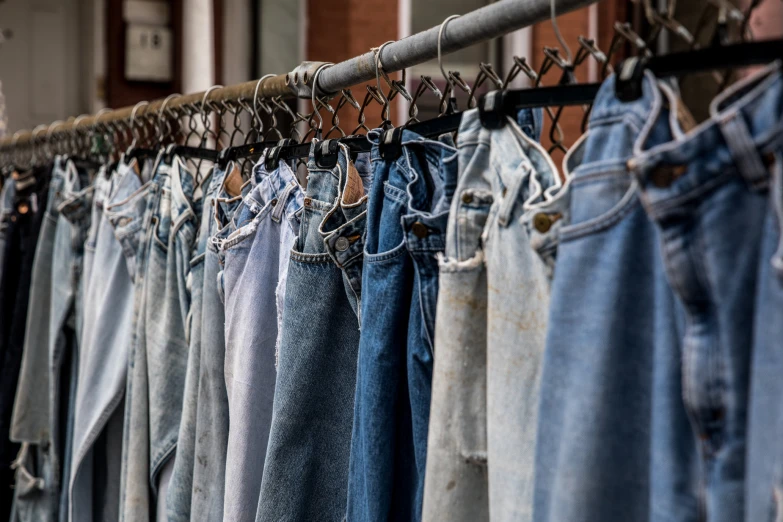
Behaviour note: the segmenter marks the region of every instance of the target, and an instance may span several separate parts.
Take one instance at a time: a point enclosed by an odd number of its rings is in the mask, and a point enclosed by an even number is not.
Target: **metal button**
[[[26,214],[29,210],[29,205],[25,202],[23,202],[19,204],[17,208],[19,213],[22,214]]]
[[[271,206],[275,207],[278,201],[276,198],[271,200]]]
[[[420,222],[415,222],[412,226],[412,231],[414,235],[421,239],[425,238],[429,235],[429,231],[426,225]]]
[[[775,164],[775,154],[771,152],[766,154],[765,154],[762,159],[764,164],[766,168],[772,170]]]
[[[549,215],[544,213],[539,213],[534,216],[533,223],[537,231],[541,233],[545,233],[549,231],[551,227],[553,222]]]
[[[310,197],[305,197],[304,200],[304,206],[311,206],[312,202],[312,198]]]
[[[651,181],[656,187],[663,188],[669,187],[674,181],[685,173],[687,167],[684,165],[666,165],[657,168],[651,173],[650,178]]]
[[[349,240],[345,237],[339,237],[335,243],[335,248],[339,251],[343,251],[347,250],[350,245],[350,244]]]
[[[467,192],[462,195],[462,199],[463,203],[468,204],[469,204],[473,201],[473,197],[471,193],[470,193]]]

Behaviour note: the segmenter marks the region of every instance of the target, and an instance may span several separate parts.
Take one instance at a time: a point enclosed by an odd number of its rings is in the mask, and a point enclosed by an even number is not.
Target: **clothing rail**
[[[550,18],[550,0],[501,0],[451,20],[442,31],[441,42],[441,54],[446,55]],[[310,98],[314,73],[323,62],[304,62],[290,73],[277,75],[264,80],[259,87],[257,80],[212,90],[209,94],[209,102],[252,100],[258,87],[258,97],[269,98],[277,96]],[[380,53],[380,62],[387,73],[395,72],[424,62],[437,57],[439,25],[385,46]],[[333,93],[376,78],[375,54],[371,51],[324,69],[319,73],[316,94]],[[133,107],[125,107],[93,116],[87,116],[62,123],[70,130],[88,128],[96,124],[129,119],[133,111]],[[24,131],[0,140],[0,150],[29,144],[33,137],[32,131]],[[166,107],[173,108],[202,102],[205,92],[181,95],[169,101]],[[559,15],[598,1],[594,0],[556,0],[556,8]],[[143,113],[158,111],[164,100],[156,100],[143,107]]]

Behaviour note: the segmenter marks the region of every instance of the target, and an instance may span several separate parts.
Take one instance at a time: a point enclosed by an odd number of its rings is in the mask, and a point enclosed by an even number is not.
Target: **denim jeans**
[[[215,210],[216,198],[220,198],[227,171],[215,167],[203,186],[207,187],[203,200],[203,211],[197,238],[191,260],[188,283],[191,293],[190,322],[188,328],[189,350],[183,410],[173,471],[166,495],[168,521],[190,520],[193,513],[205,520],[221,520],[223,515],[224,480],[228,433],[228,404],[223,376],[224,343],[223,308],[217,293],[216,280],[218,269],[216,252],[207,248],[215,229]]]
[[[80,348],[79,383],[74,411],[73,463],[70,481],[70,521],[117,520],[119,516],[119,464],[121,459],[123,406],[127,378],[128,358],[132,333],[134,288],[120,239],[124,233],[135,234],[122,227],[121,223],[139,221],[141,210],[134,197],[142,184],[134,171],[135,165],[121,163],[110,180],[104,171],[96,176],[92,212],[93,223],[85,245],[85,317]]]
[[[122,465],[123,478],[120,503],[121,520],[147,520],[156,501],[159,473],[173,455],[176,447],[184,395],[188,345],[185,332],[190,304],[190,297],[186,284],[193,245],[196,233],[196,217],[201,211],[193,200],[194,179],[180,158],[175,157],[170,166],[161,161],[146,189],[146,209],[141,222],[137,220],[125,226],[141,226],[145,237],[140,245],[135,244],[136,238],[126,244],[131,253],[135,248],[136,294],[134,308],[137,315],[130,362],[131,373],[128,380]]]
[[[342,269],[346,293],[361,325],[361,299],[364,234],[366,227],[368,194],[372,183],[372,173],[369,163],[369,154],[363,153],[357,156],[353,163],[348,163],[347,172],[340,172],[339,192],[332,207],[327,213],[319,228],[327,250],[335,264]],[[348,156],[349,151],[341,144],[342,154]]]
[[[356,317],[345,289],[342,271],[333,261],[319,232],[320,225],[337,200],[341,173],[347,172],[349,159],[341,148],[335,168],[317,167],[312,150],[308,165],[308,183],[301,214],[299,234],[290,255],[282,319],[282,330],[271,426],[256,521],[306,520],[339,521],[344,519],[347,493],[348,471],[359,334]]]
[[[299,230],[299,213],[303,204],[304,195],[294,173],[286,163],[281,162],[276,169],[267,172],[262,161],[254,169],[253,175],[256,183],[234,214],[232,230],[220,245],[224,257],[225,311],[225,376],[230,416],[225,475],[225,501],[223,519],[253,522],[256,518],[272,415],[276,376],[276,358],[278,335],[278,319],[281,315],[290,253]]]
[[[542,372],[536,454],[533,520],[544,522],[563,522],[592,520],[677,521],[697,520],[694,444],[683,405],[679,375],[682,314],[666,281],[660,234],[645,212],[638,195],[638,183],[630,176],[626,164],[645,125],[649,126],[648,143],[652,145],[671,140],[668,118],[656,80],[649,73],[644,77],[642,97],[626,104],[615,97],[613,76],[605,81],[593,107],[588,134],[581,148],[581,161],[568,183],[568,220],[558,230],[557,262],[552,283],[549,320]]]
[[[59,501],[56,478],[51,467],[53,455],[49,402],[49,340],[48,335],[50,296],[52,280],[52,251],[54,244],[56,218],[50,215],[57,212],[55,206],[59,201],[55,194],[61,187],[62,176],[54,176],[58,180],[50,186],[48,169],[35,169],[7,182],[15,184],[5,236],[3,272],[0,276],[0,415],[0,427],[5,435],[0,441],[0,517],[7,518],[13,498],[17,506],[17,516],[22,520],[56,521]],[[17,442],[22,442],[24,447],[36,446],[25,454],[15,455],[20,448]],[[45,327],[46,337],[39,337],[38,326]],[[38,457],[35,467],[25,456]],[[15,476],[17,488],[12,490]],[[15,456],[14,471],[10,468]],[[40,255],[37,250],[39,241],[41,246]],[[38,312],[43,316],[39,324]]]
[[[435,327],[434,366],[422,521],[429,522],[444,520],[469,522],[489,520],[486,408],[487,273],[481,239],[493,200],[491,187],[482,170],[468,168],[475,152],[475,146],[464,147],[462,125],[475,122],[463,120],[457,142],[458,150],[459,176],[448,219],[444,253],[439,255],[440,278]]]
[[[360,344],[348,494],[348,520],[420,520],[422,507],[432,372],[434,331],[438,284],[437,252],[443,253],[449,208],[457,181],[457,155],[449,135],[440,141],[428,140],[407,130],[402,133],[402,155],[394,161],[382,160],[377,145],[379,133],[375,131],[368,136],[376,143],[372,150],[373,184],[369,199],[363,270],[362,333]]]
[[[783,511],[783,457],[779,443],[783,434],[783,412],[780,399],[783,394],[783,381],[780,377],[783,370],[779,339],[783,338],[783,325],[779,319],[780,311],[783,307],[783,251],[781,231],[783,224],[783,147],[781,127],[781,67],[778,61],[775,81],[771,85],[765,82],[764,88],[771,90],[769,97],[765,94],[763,100],[755,100],[748,105],[752,115],[750,130],[771,174],[770,199],[759,251],[759,267],[755,306],[754,331],[752,349],[746,480],[745,520],[773,520],[781,518]],[[753,133],[763,110],[769,111],[770,118],[777,120],[763,138]],[[747,109],[742,109],[743,114],[748,114]]]
[[[752,349],[779,351],[780,337],[768,337],[765,324],[754,333],[755,312],[775,305],[774,299],[755,308],[757,291],[774,291],[775,277],[759,282],[759,269],[774,258],[760,260],[759,256],[774,206],[768,204],[772,165],[765,165],[765,158],[780,157],[782,147],[783,81],[778,62],[759,75],[749,79],[713,100],[711,121],[686,136],[674,128],[674,139],[666,143],[648,143],[643,135],[631,165],[647,213],[660,228],[667,277],[686,313],[686,326],[682,339],[682,395],[697,445],[699,494],[696,498],[702,519],[718,522],[744,519],[748,408]],[[757,504],[749,506],[750,520],[771,520],[772,503],[781,486],[771,479],[747,488]],[[750,449],[754,471],[777,451],[777,445]],[[768,410],[764,412],[764,418],[779,417]]]

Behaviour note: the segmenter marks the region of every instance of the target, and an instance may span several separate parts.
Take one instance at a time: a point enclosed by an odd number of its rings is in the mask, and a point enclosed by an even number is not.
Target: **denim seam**
[[[152,237],[154,241],[158,244],[158,246],[162,248],[164,252],[168,252],[169,248],[167,244],[162,241],[159,236],[160,218],[154,215],[154,226],[152,230]]]
[[[203,262],[206,256],[206,252],[202,252],[191,258],[190,263],[190,265],[191,269],[196,266]]]
[[[272,206],[268,204],[262,208],[257,215],[252,218],[249,222],[233,231],[222,243],[221,248],[223,252],[227,252],[231,248],[251,237],[257,230],[260,223],[271,211]]]
[[[731,171],[725,172],[710,180],[697,186],[690,190],[676,196],[658,201],[653,203],[648,200],[648,206],[650,217],[656,220],[659,220],[670,212],[684,205],[692,200],[701,198],[705,194],[714,190],[722,185],[730,182],[737,174]]]
[[[310,254],[296,251],[292,250],[290,253],[290,259],[296,261],[304,263],[313,264],[318,264],[333,263],[332,259],[328,253],[324,253]]]
[[[613,178],[622,176],[626,177],[629,175],[624,163],[621,167],[618,165],[608,169],[606,165],[597,165],[596,163],[597,171],[585,174],[581,166],[575,169],[572,180],[572,184],[574,185]],[[594,164],[591,164],[587,166],[591,171]],[[610,163],[614,164],[617,162],[612,162]]]
[[[173,222],[172,227],[170,233],[170,237],[176,236],[181,227],[186,224],[193,219],[195,215],[192,208],[186,208],[184,212]]]
[[[634,203],[638,202],[639,198],[637,192],[638,182],[634,180],[618,203],[602,215],[577,224],[561,227],[560,234],[561,241],[565,241],[578,238],[589,234],[596,233],[609,228],[619,222],[634,209]]]
[[[368,253],[364,248],[364,257],[366,262],[371,264],[383,262],[394,259],[403,254],[408,252],[405,239],[403,237],[403,241],[397,246],[382,253],[374,254]]]
[[[408,195],[406,191],[389,184],[389,180],[384,180],[384,195],[388,197],[392,200],[397,202],[405,206],[407,203]]]

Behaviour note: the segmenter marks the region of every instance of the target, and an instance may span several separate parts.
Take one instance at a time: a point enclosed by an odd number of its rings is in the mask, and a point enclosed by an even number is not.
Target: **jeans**
[[[444,251],[449,206],[457,181],[457,155],[449,135],[440,141],[428,140],[408,131],[402,131],[402,156],[394,161],[383,161],[376,145],[372,151],[373,185],[369,199],[363,270],[362,332],[359,356],[348,493],[348,520],[420,520],[422,507],[432,372],[434,331],[438,284],[437,253]],[[380,135],[376,130],[368,136],[377,144]]]
[[[0,433],[6,434],[0,439],[0,516],[7,519],[14,496],[18,507],[17,516],[24,516],[23,520],[56,520],[58,500],[55,477],[45,469],[51,462],[51,438],[48,401],[48,337],[40,338],[41,344],[35,343],[38,311],[46,318],[49,306],[47,281],[51,283],[52,259],[50,255],[54,240],[54,227],[49,214],[49,168],[37,168],[7,182],[15,184],[11,210],[6,222],[3,269],[0,279]],[[16,473],[10,469],[19,447],[18,443],[28,440],[46,447],[38,466],[25,468],[15,464]],[[30,373],[33,369],[40,372],[35,375],[35,391],[29,396],[22,395],[34,385]],[[30,512],[39,510],[42,516],[38,518],[26,517]],[[39,238],[42,246],[42,254],[36,254]],[[23,398],[17,408],[14,401],[17,395]],[[14,475],[20,485],[13,491]],[[27,307],[31,302],[40,309]],[[46,477],[45,483],[40,480],[41,475]],[[26,329],[29,320],[31,329]]]
[[[297,521],[313,520],[340,521],[344,518],[347,493],[348,469],[359,335],[356,317],[345,289],[342,271],[333,261],[318,230],[327,213],[333,208],[339,192],[341,173],[347,172],[350,160],[341,147],[336,167],[330,168],[317,167],[312,150],[308,165],[308,183],[300,219],[299,234],[290,255],[282,319],[282,330],[271,426],[256,520]]]
[[[581,157],[563,197],[569,200],[568,217],[557,230],[557,262],[552,283],[550,311],[542,372],[536,450],[533,519],[540,522],[599,521],[667,521],[696,519],[695,450],[682,400],[680,380],[682,313],[666,280],[659,233],[644,211],[638,192],[638,187],[625,166],[644,127],[649,126],[648,145],[669,141],[671,134],[656,79],[649,73],[644,77],[642,98],[625,104],[614,96],[614,77],[605,80],[593,107],[588,134],[579,151]]]
[[[756,288],[754,331],[752,349],[746,480],[745,520],[774,520],[783,516],[783,456],[779,443],[783,434],[783,411],[780,400],[783,395],[783,383],[780,378],[783,362],[779,348],[783,330],[779,315],[783,305],[783,251],[781,231],[783,224],[783,144],[781,140],[781,69],[778,61],[775,83],[763,85],[771,91],[771,95],[762,101],[753,102],[757,109],[768,110],[772,118],[778,118],[772,128],[778,131],[768,134],[772,140],[761,139],[754,133],[754,142],[761,147],[762,157],[771,174],[770,199],[759,251],[759,272]],[[754,124],[762,114],[751,106]],[[748,130],[760,130],[754,126]]]
[[[175,157],[170,166],[161,161],[146,189],[146,208],[142,222],[134,221],[135,226],[142,225],[144,238],[135,256],[136,280],[136,295],[134,308],[137,313],[127,392],[122,467],[123,478],[120,504],[121,520],[147,520],[157,499],[159,473],[173,455],[176,447],[184,395],[188,345],[185,333],[190,304],[190,297],[186,284],[193,245],[196,233],[196,217],[201,211],[193,200],[194,179],[180,158]]]
[[[139,207],[133,204],[132,196],[142,186],[131,165],[120,164],[110,180],[103,171],[96,176],[92,213],[93,223],[85,244],[85,317],[80,348],[79,379],[74,415],[73,463],[70,482],[70,521],[117,520],[119,516],[119,464],[121,459],[123,406],[125,393],[133,314],[133,283],[118,235],[127,232],[118,224],[139,219]]]
[[[468,169],[475,150],[473,146],[465,147],[461,131],[458,138],[459,179],[451,205],[446,232],[445,251],[439,257],[440,276],[435,328],[434,362],[426,471],[422,518],[426,522],[445,520],[472,522],[489,520],[486,408],[487,369],[486,365],[487,315],[487,274],[481,239],[493,200],[491,188],[481,169]],[[474,121],[462,120],[473,127]]]
[[[230,415],[227,458],[226,463],[224,520],[254,521],[256,517],[272,416],[273,399],[275,391],[278,332],[278,319],[281,315],[286,286],[286,276],[290,254],[300,225],[298,215],[302,207],[304,195],[291,168],[282,161],[274,171],[267,171],[262,162],[255,166],[253,175],[256,183],[235,212],[231,232],[220,244],[224,258],[225,310],[225,377]]]
[[[686,327],[682,337],[682,396],[697,444],[699,493],[696,498],[701,516],[710,521],[737,521],[744,517],[748,410],[752,350],[780,350],[779,337],[770,337],[766,325],[753,332],[756,311],[774,306],[775,300],[756,302],[757,291],[774,293],[776,276],[759,282],[759,269],[775,257],[758,258],[775,208],[768,204],[772,165],[765,165],[765,158],[779,157],[783,147],[780,130],[783,114],[783,80],[778,62],[755,77],[744,81],[713,101],[711,121],[686,137],[675,129],[675,138],[660,145],[639,140],[644,149],[632,162],[632,171],[639,184],[644,208],[660,229],[667,278],[686,314]],[[781,485],[766,479],[747,488],[755,502],[748,505],[749,520],[771,520],[770,514],[777,509],[772,503]],[[766,466],[780,446],[750,447],[753,471]],[[767,409],[762,424],[777,416]]]
[[[192,254],[188,283],[191,293],[190,322],[188,328],[189,350],[183,409],[175,461],[166,499],[168,521],[190,520],[193,512],[205,520],[221,520],[223,515],[224,481],[228,434],[228,404],[223,375],[224,343],[223,308],[217,293],[216,281],[218,269],[217,253],[207,248],[215,229],[215,204],[221,193],[227,172],[215,167],[203,186],[207,187],[203,200],[203,211],[194,250]]]

